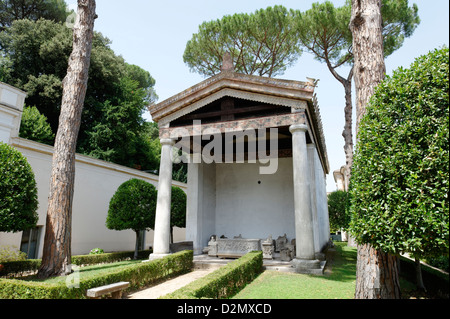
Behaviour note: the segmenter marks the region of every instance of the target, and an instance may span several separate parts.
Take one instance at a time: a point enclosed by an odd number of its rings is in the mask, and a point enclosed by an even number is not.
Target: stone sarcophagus
[[[222,238],[217,239],[212,237],[210,242],[208,243],[209,249],[208,255],[217,257],[222,258],[239,258],[252,251],[261,251],[261,239],[255,239],[233,238],[234,239]]]

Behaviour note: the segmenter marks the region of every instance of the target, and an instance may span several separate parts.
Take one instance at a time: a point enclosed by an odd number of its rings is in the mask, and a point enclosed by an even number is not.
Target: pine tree
[[[72,206],[74,191],[75,169],[75,156],[78,133],[80,127],[81,117],[87,85],[93,34],[94,22],[97,16],[95,12],[96,6],[95,0],[78,0],[78,12],[73,34],[73,50],[69,60],[69,65],[66,77],[63,81],[63,94],[60,120],[55,142],[48,205],[42,263],[38,273],[38,278],[47,278],[53,276],[66,275],[71,272],[71,238],[72,216]]]

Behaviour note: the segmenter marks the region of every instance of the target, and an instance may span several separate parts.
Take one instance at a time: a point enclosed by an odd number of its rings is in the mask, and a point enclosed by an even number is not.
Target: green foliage
[[[103,249],[99,248],[95,248],[90,251],[90,255],[101,254],[102,254],[104,253]]]
[[[313,53],[316,59],[322,62],[328,63],[330,68],[334,69],[344,64],[353,65],[352,42],[352,35],[348,26],[350,22],[351,12],[351,1],[348,0],[344,6],[335,8],[331,1],[326,1],[322,3],[313,3],[312,8],[303,13],[296,11],[296,22],[301,43],[309,52]],[[383,19],[382,24],[382,30],[384,46],[384,55],[387,57],[402,46],[405,38],[410,37],[420,22],[418,15],[418,9],[416,3],[411,7],[408,6],[408,0],[383,0],[381,10]]]
[[[26,259],[24,260],[20,260],[5,262],[2,263],[2,269],[0,269],[0,277],[15,277],[13,276],[19,277],[27,275],[30,272],[34,272],[38,270],[41,264],[41,259]]]
[[[348,228],[350,221],[350,215],[348,212],[347,207],[349,198],[348,197],[348,192],[342,191],[336,191],[328,194],[328,206],[330,226],[331,229],[339,230],[341,229],[345,230]]]
[[[21,261],[26,260],[27,256],[26,253],[19,251],[13,247],[5,245],[1,245],[3,246],[0,246],[0,263],[8,262],[13,261]]]
[[[68,7],[64,0],[0,0],[0,31],[11,25],[13,21],[22,19],[37,20],[41,18],[58,22],[65,22],[69,12]]]
[[[0,82],[6,82],[9,77],[10,77],[11,63],[10,59],[8,57],[2,56],[0,54]]]
[[[352,62],[352,55],[351,51],[352,41],[352,35],[348,26],[350,21],[351,11],[351,6],[348,4],[339,8],[335,8],[332,2],[326,1],[322,3],[313,3],[312,8],[304,12],[296,11],[296,17],[295,22],[298,29],[301,44],[310,52],[314,54],[314,58],[322,62],[327,62],[334,68],[338,67],[343,64]]]
[[[154,91],[155,81],[148,72],[137,66],[126,63],[122,56],[117,56],[110,47],[111,41],[96,31],[93,40],[88,85],[77,144],[77,152],[130,167],[146,170],[153,170],[157,168],[149,143],[145,138],[146,126],[142,117],[147,105],[155,101],[157,97]],[[41,19],[36,21],[24,20],[14,21],[10,27],[0,33],[0,76],[3,81],[27,92],[27,104],[36,106],[40,113],[46,116],[54,134],[57,131],[62,97],[62,82],[67,72],[68,60],[72,50],[72,30],[60,23]]]
[[[195,281],[181,288],[174,292],[161,297],[163,299],[192,299],[205,298],[222,299],[229,298],[236,294],[246,285],[252,281],[262,272],[263,260],[261,251],[255,251],[249,253],[238,259],[224,266],[202,278]]]
[[[448,197],[449,183],[449,49],[445,47],[416,59],[409,69],[400,68],[378,86],[369,104],[366,115],[361,121],[351,183],[351,231],[358,243],[371,243],[375,248],[392,253],[408,252],[417,257],[448,255],[449,243],[449,201]]]
[[[102,252],[93,254],[85,255],[71,256],[71,263],[74,265],[82,266],[99,264],[104,263],[111,263],[131,259],[134,257],[135,252],[126,252],[122,252],[106,253]],[[152,251],[148,250],[139,250],[137,259],[148,259],[148,257]]]
[[[53,145],[55,136],[48,122],[46,117],[40,113],[36,107],[25,107],[23,110],[19,135],[23,138],[39,142],[44,144]]]
[[[403,45],[404,39],[411,36],[419,24],[420,23],[420,19],[418,15],[418,8],[416,4],[413,4],[410,8],[408,5],[408,0],[383,0],[381,8],[382,20],[382,29],[384,52],[385,57],[389,56]]]
[[[153,88],[156,83],[155,79],[151,77],[150,73],[137,66],[126,63],[125,70],[125,76],[130,79],[137,81],[138,87],[144,89],[145,93],[145,100],[151,103],[155,102],[158,98]]]
[[[427,259],[426,262],[428,264],[431,266],[441,269],[447,272],[448,274],[449,270],[450,272],[448,253],[447,256],[441,256]]]
[[[0,299],[86,299],[86,291],[92,288],[122,281],[130,282],[130,290],[138,289],[162,280],[185,273],[191,270],[193,266],[193,251],[183,251],[163,258],[143,263],[137,263],[126,267],[122,267],[108,273],[101,275],[91,276],[87,278],[83,278],[83,269],[81,270],[80,277],[79,288],[69,288],[66,284],[67,277],[62,277],[61,280],[55,283],[32,281],[9,279],[4,279],[0,278]]]
[[[228,51],[231,55],[237,72],[272,77],[282,73],[297,60],[301,53],[298,44],[297,33],[293,23],[293,15],[285,8],[276,4],[276,6],[258,10],[252,14],[241,13],[232,15],[227,15],[220,19],[213,21],[205,22],[199,26],[199,30],[188,42],[183,57],[185,63],[189,66],[190,70],[206,76],[211,76],[220,72],[224,54]]]
[[[37,208],[38,210],[37,188],[33,171],[26,158],[16,149],[4,143],[0,142],[0,232],[17,232],[26,230],[35,227],[38,220]]]
[[[130,179],[119,186],[116,192],[113,196],[110,201],[106,225],[108,229],[119,230],[131,229],[137,232],[154,228],[156,208],[157,192],[155,187],[151,184],[145,181],[138,179]]]
[[[337,242],[334,247],[335,252],[329,252],[327,258],[327,268],[323,276],[318,276],[279,271],[265,271],[236,295],[231,299],[300,299],[304,300],[319,299],[354,299],[357,252],[356,247],[349,247],[346,242]],[[327,271],[330,264],[332,264],[331,271]]]
[[[141,151],[146,144],[140,133],[144,121],[142,117],[143,110],[142,105],[146,93],[144,89],[139,88],[139,82],[126,78],[122,78],[119,82],[116,88],[116,93],[108,100],[103,104],[104,110],[96,119],[96,123],[87,134],[88,138],[83,145],[86,154],[100,159],[132,167],[136,164],[136,156],[143,155],[142,164],[151,163],[151,155]]]
[[[128,251],[124,252],[120,252],[95,254],[71,256],[71,265],[83,266],[101,264],[118,262],[133,259],[135,252],[133,251]],[[13,276],[20,277],[29,272],[37,272],[41,265],[41,259],[22,259],[24,260],[8,261],[1,261],[4,269],[0,269],[0,277],[7,276]],[[150,250],[139,250],[137,259],[148,259],[148,256],[153,252]],[[19,257],[24,257],[21,253]]]
[[[186,202],[187,198],[186,194],[182,189],[178,187],[172,186],[171,197],[171,226],[174,226],[182,228],[186,228]]]

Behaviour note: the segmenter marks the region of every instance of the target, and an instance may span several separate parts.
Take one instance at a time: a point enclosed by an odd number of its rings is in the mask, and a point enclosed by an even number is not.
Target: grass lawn
[[[337,242],[335,245],[335,251],[332,260],[331,265],[327,265],[323,276],[307,275],[292,273],[286,273],[269,270],[265,271],[239,293],[232,298],[235,299],[354,299],[356,274],[357,248],[347,246],[347,242]],[[439,287],[433,287],[432,282],[425,282],[425,286],[431,288],[425,293],[417,290],[414,280],[409,280],[405,278],[405,273],[401,273],[399,279],[402,292],[402,299],[448,299],[448,288],[438,292]]]
[[[307,275],[274,271],[265,271],[232,299],[353,299],[355,291],[356,253],[356,248],[347,246],[347,243],[336,243],[334,258],[331,267],[331,272],[328,266],[323,276]]]

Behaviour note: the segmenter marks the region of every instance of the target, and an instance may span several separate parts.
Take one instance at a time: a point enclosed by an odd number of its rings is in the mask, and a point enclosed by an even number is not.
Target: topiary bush
[[[328,201],[329,220],[330,224],[330,230],[337,231],[341,229],[345,230],[348,228],[350,221],[350,215],[347,210],[348,192],[340,190],[329,193],[327,197]]]
[[[129,229],[135,231],[136,237],[135,258],[137,258],[138,248],[139,232],[145,230],[154,229],[156,209],[157,191],[153,185],[143,180],[133,178],[120,185],[116,192],[110,200],[108,213],[106,221],[106,225],[108,229],[117,230],[119,231]]]
[[[350,229],[352,234],[358,243],[369,243],[377,249],[390,253],[408,252],[417,258],[435,255],[448,255],[449,243],[449,95],[449,49],[445,47],[433,51],[416,59],[409,69],[400,68],[377,87],[359,127],[358,141],[355,154],[350,188],[352,221]]]
[[[37,187],[33,170],[25,157],[16,149],[4,143],[0,142],[0,232],[17,232],[27,230],[35,227],[38,220],[38,216],[37,211],[38,207],[37,192]]]

